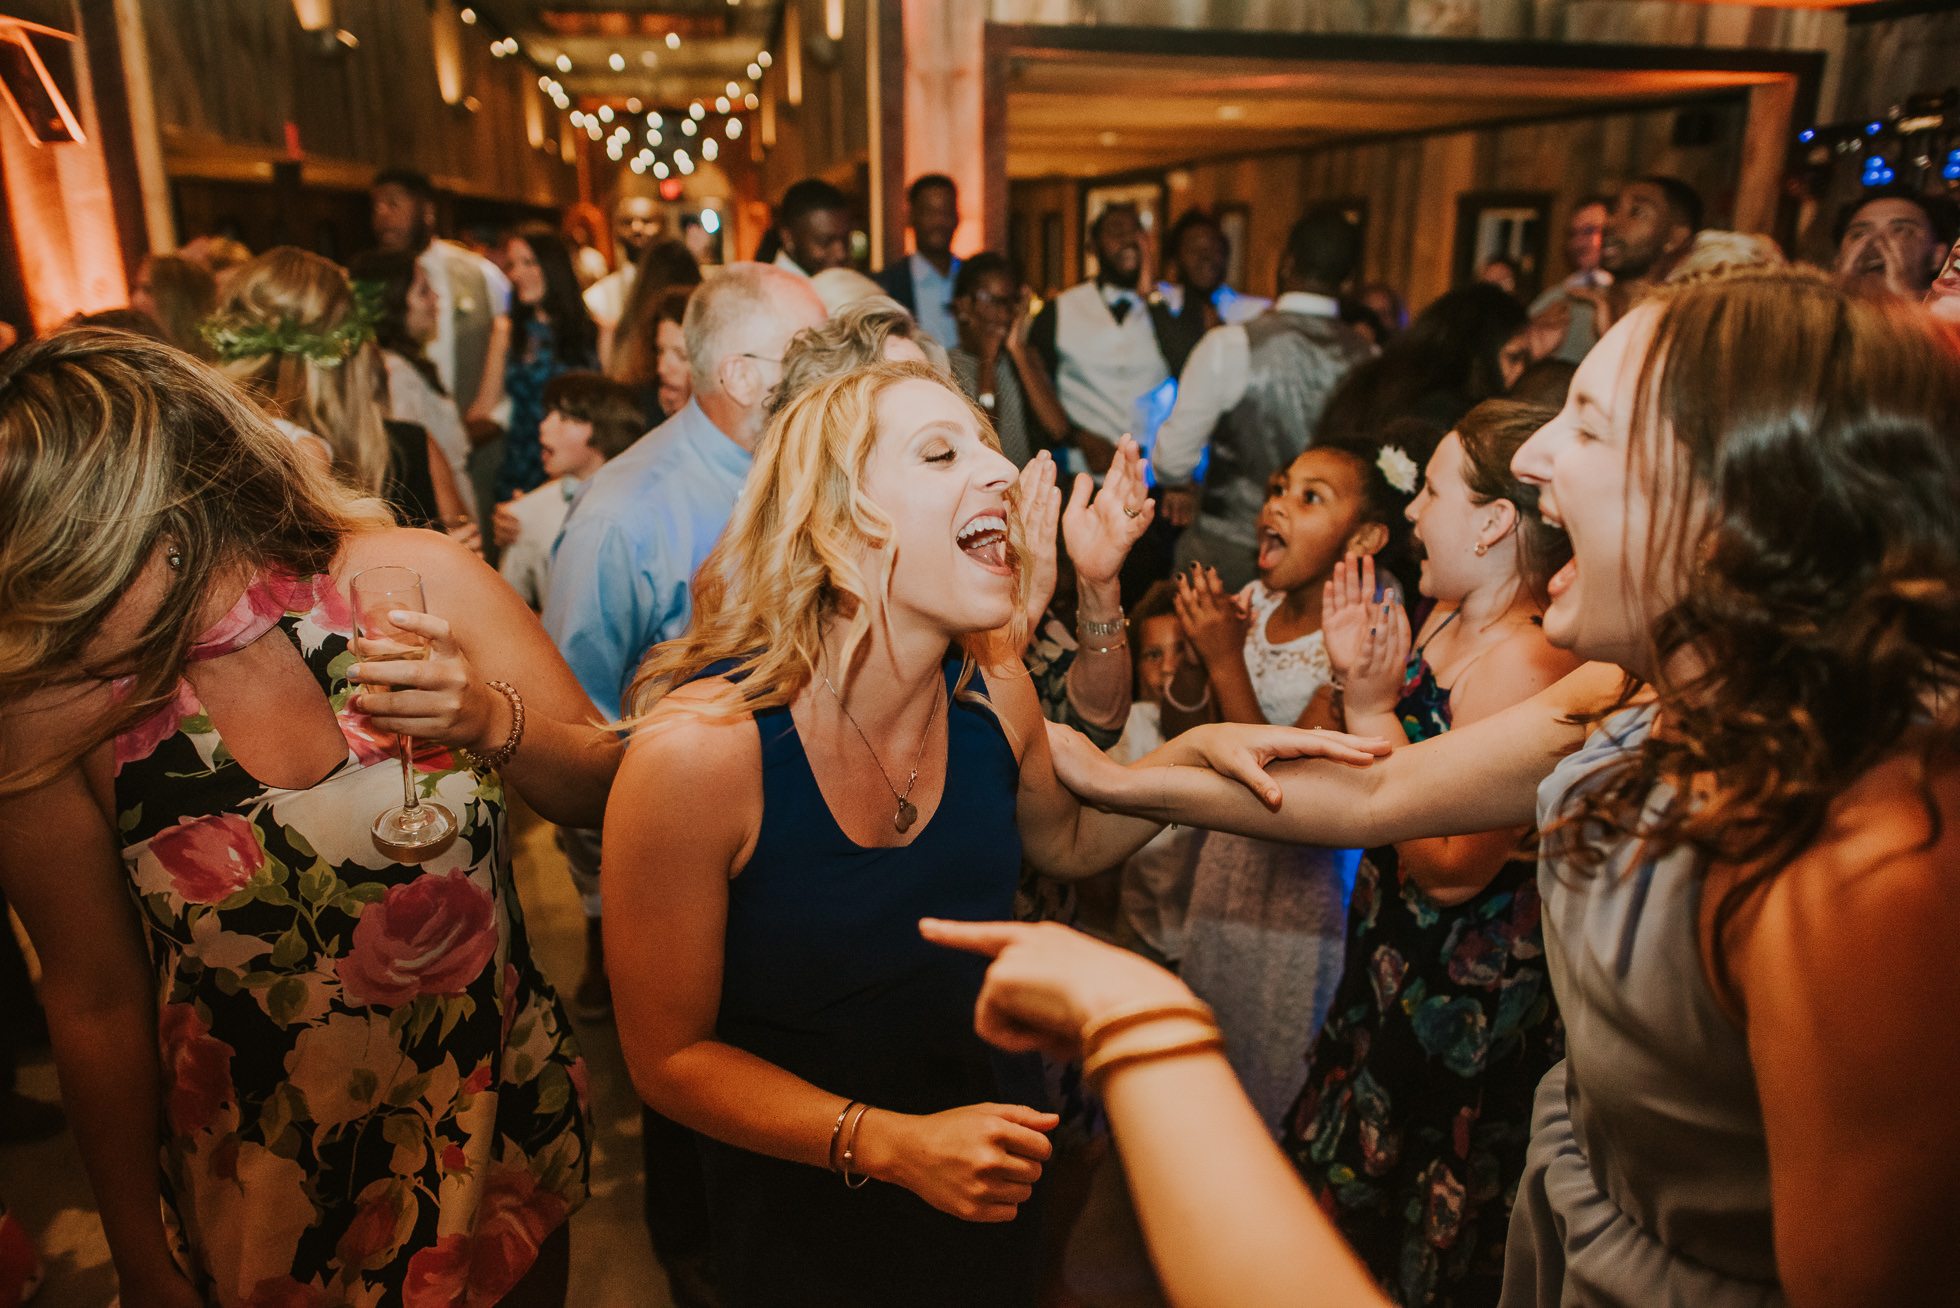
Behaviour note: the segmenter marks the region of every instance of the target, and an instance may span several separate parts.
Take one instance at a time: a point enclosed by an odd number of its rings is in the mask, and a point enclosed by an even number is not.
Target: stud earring
[[[1478,542],[1475,546],[1474,551],[1475,555],[1479,557],[1486,556],[1488,547],[1484,543]]]
[[[181,569],[183,561],[182,554],[178,546],[171,544],[166,547],[166,563],[173,570]]]

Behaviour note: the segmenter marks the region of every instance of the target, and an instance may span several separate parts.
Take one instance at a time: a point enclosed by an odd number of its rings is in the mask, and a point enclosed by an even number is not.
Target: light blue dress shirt
[[[622,713],[621,699],[648,648],[681,635],[691,621],[690,579],[717,542],[733,510],[752,463],[752,455],[718,429],[692,399],[684,409],[596,472],[572,507],[555,549],[544,626],[588,695],[609,721]]]
[[[947,272],[943,275],[923,256],[915,252],[910,255],[914,293],[915,319],[943,346],[949,349],[957,345],[959,340],[957,324],[951,309],[954,283],[962,261],[953,258]]]

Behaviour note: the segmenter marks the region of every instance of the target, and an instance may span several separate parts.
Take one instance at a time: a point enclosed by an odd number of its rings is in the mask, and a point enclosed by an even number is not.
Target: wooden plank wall
[[[1188,208],[1245,205],[1248,217],[1245,290],[1268,295],[1273,291],[1281,247],[1290,224],[1315,203],[1363,199],[1368,215],[1362,279],[1395,285],[1417,310],[1451,287],[1457,196],[1471,191],[1532,191],[1553,195],[1547,279],[1563,276],[1562,233],[1572,209],[1590,195],[1610,191],[1627,178],[1652,171],[1678,175],[1702,191],[1710,225],[1724,226],[1733,215],[1746,105],[1738,98],[1693,105],[1713,118],[1714,135],[1707,145],[1679,147],[1672,144],[1677,109],[1610,114],[1322,148],[1296,153],[1204,163],[1169,171],[1171,220]],[[1038,232],[1041,213],[1059,209],[1067,215],[1066,276],[1049,283],[1064,285],[1080,276],[1080,238],[1076,228],[1078,183],[1056,179],[1018,182],[1014,188],[1015,213]]]
[[[458,194],[539,205],[563,204],[576,198],[576,174],[558,158],[554,140],[533,149],[526,128],[524,98],[536,94],[535,69],[520,59],[495,59],[488,49],[493,34],[481,27],[463,28],[464,89],[480,103],[476,112],[444,104],[438,91],[429,8],[406,0],[338,0],[337,23],[360,38],[359,48],[320,54],[317,38],[303,33],[287,0],[147,0],[146,26],[159,122],[171,175],[270,179],[263,165],[287,157],[287,124],[296,125],[306,173],[344,185],[364,186],[364,173],[387,167],[416,167]]]

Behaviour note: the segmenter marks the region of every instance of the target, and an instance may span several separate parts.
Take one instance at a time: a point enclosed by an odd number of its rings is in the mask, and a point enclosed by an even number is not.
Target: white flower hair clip
[[[1417,488],[1419,472],[1417,464],[1400,447],[1386,446],[1381,449],[1376,462],[1378,467],[1387,482],[1397,491],[1406,495],[1413,495]]]

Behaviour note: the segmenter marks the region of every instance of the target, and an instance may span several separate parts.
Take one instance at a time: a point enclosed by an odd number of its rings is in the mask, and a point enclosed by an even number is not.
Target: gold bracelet
[[[1216,1030],[1217,1024],[1214,1010],[1201,1000],[1193,999],[1118,1011],[1086,1024],[1083,1029],[1080,1042],[1086,1059],[1093,1056],[1106,1038],[1118,1032],[1164,1018],[1186,1017],[1199,1021]]]
[[[1082,1081],[1093,1089],[1100,1089],[1100,1081],[1110,1072],[1122,1066],[1197,1053],[1223,1050],[1224,1037],[1213,1028],[1205,1033],[1165,1045],[1098,1056],[1085,1062],[1082,1073]]]
[[[849,1101],[836,1117],[830,1137],[827,1159],[831,1171],[838,1171],[837,1153],[839,1137],[845,1122],[852,1108],[858,1106],[858,1101]]]
[[[460,751],[464,759],[475,771],[490,771],[504,766],[515,753],[523,735],[525,724],[525,709],[520,694],[509,683],[494,680],[486,683],[488,687],[505,697],[510,705],[512,716],[511,729],[505,740],[494,752],[482,753],[465,747]]]
[[[1084,644],[1080,647],[1083,652],[1101,654],[1107,654],[1127,647],[1127,639],[1120,639],[1107,646],[1095,646]]]
[[[841,1158],[842,1164],[840,1169],[847,1187],[853,1189],[860,1188],[870,1179],[868,1174],[859,1174],[853,1179],[852,1169],[855,1163],[855,1144],[859,1127],[870,1106],[860,1103],[848,1129]]]

